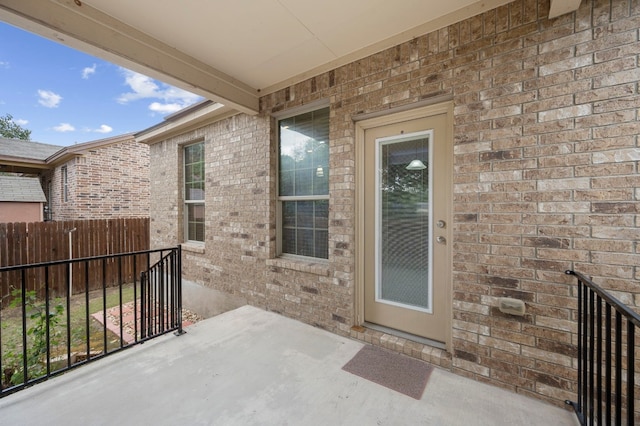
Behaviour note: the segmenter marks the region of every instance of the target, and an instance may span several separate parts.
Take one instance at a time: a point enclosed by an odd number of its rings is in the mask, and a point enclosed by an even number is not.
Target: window
[[[279,231],[280,253],[328,259],[329,166],[329,107],[279,120],[279,189],[278,196],[280,216]]]
[[[44,220],[47,221],[51,221],[52,219],[53,192],[53,188],[52,181],[48,179],[46,187],[47,189],[46,200],[46,204],[44,207]]]
[[[204,242],[205,230],[205,200],[204,173],[205,168],[204,157],[204,142],[189,145],[184,147],[184,188],[185,236],[187,241],[193,241]]]
[[[64,166],[61,168],[62,178],[62,201],[67,202],[69,197],[68,196],[68,179],[67,168],[68,167]]]

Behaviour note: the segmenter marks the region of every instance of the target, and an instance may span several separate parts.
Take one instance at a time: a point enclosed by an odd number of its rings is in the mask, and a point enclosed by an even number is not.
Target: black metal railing
[[[1,379],[0,398],[64,372],[171,331],[182,334],[181,246],[169,248],[0,268],[0,372]]]
[[[181,256],[175,256],[172,251],[165,255],[146,271],[141,273],[141,310],[142,314],[140,318],[141,325],[140,330],[142,340],[176,330],[176,334],[183,334],[182,323],[182,299],[181,284],[175,285],[181,282]]]
[[[636,416],[635,401],[635,367],[636,333],[640,326],[640,316],[581,273],[567,270],[566,274],[577,276],[578,283],[578,378],[577,401],[565,401],[572,405],[581,424],[586,425],[634,425]]]

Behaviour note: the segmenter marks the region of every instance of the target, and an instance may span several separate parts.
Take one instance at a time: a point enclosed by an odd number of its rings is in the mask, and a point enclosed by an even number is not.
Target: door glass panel
[[[376,301],[398,305],[418,310],[431,311],[431,270],[430,241],[431,211],[429,195],[431,187],[430,164],[430,150],[431,132],[422,132],[377,140],[377,210],[376,215],[377,245]]]

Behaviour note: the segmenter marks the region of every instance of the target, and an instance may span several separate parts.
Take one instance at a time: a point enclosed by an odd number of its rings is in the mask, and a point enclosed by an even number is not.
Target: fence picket
[[[74,258],[98,256],[128,252],[149,250],[149,218],[129,218],[127,219],[110,219],[25,223],[0,223],[0,267],[69,259],[69,230],[76,228],[72,235],[72,249]],[[52,294],[60,295],[64,294],[66,281],[66,270],[64,266],[52,266],[49,273],[49,283]],[[10,301],[12,283],[19,281],[18,272],[12,271],[0,274],[0,303],[5,307]],[[100,262],[89,262],[88,275],[91,290],[102,287],[102,266]],[[107,263],[106,285],[110,286],[118,283],[118,272],[117,263],[112,260]],[[40,292],[44,279],[43,273],[33,273],[28,276],[27,289]],[[124,280],[131,282],[138,272],[133,270],[133,262],[127,259],[123,264],[122,276]],[[87,271],[76,263],[73,268],[73,282],[85,283]]]
[[[8,258],[7,233],[7,224],[3,223],[0,223],[0,265],[8,263]],[[10,273],[0,273],[0,301],[4,301],[8,295],[5,291],[8,288],[9,276]]]

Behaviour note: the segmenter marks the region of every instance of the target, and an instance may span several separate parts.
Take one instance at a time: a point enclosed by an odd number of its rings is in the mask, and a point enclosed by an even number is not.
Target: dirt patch
[[[132,343],[141,338],[141,332],[140,303],[129,302],[122,305],[122,311],[119,305],[106,310],[106,325],[108,330],[120,337],[127,343]],[[195,313],[189,310],[182,308],[182,326],[185,327],[197,322],[202,319]],[[96,320],[103,324],[105,323],[103,312],[98,312],[92,315]],[[165,328],[171,328],[168,319],[164,319],[164,324]],[[159,326],[161,322],[159,318],[155,318],[154,323]]]

